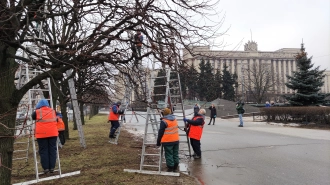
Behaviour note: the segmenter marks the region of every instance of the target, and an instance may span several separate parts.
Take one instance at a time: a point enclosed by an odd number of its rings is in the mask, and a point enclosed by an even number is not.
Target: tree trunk
[[[84,114],[84,105],[81,101],[79,104],[80,111],[81,115],[80,113],[81,119],[82,126],[83,125],[85,125]]]
[[[15,55],[17,49],[10,47],[6,46],[4,43],[0,42],[0,105],[0,185],[6,185],[11,184],[11,173],[13,153],[13,148],[15,128],[15,122],[16,114],[19,102],[21,97],[14,93],[16,89],[14,85],[15,72],[16,72],[18,66],[14,59],[8,58],[8,54]]]

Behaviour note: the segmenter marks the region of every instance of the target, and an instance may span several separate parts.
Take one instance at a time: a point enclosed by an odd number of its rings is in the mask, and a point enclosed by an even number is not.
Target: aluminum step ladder
[[[82,125],[81,116],[79,107],[77,98],[75,86],[73,78],[70,78],[68,81],[68,83],[71,99],[73,109],[76,123],[77,125],[78,132],[81,146],[84,148],[86,148],[86,144],[83,130]],[[67,77],[70,77],[72,73],[72,70],[67,70],[66,73]]]
[[[28,131],[24,133],[28,138],[30,140],[27,142],[17,142],[17,144],[21,144],[26,143],[28,147],[26,151],[22,150],[22,151],[18,150],[18,152],[26,152],[26,160],[28,160],[28,151],[31,139],[32,143],[35,168],[36,180],[37,183],[41,177],[38,176],[44,173],[39,173],[39,162],[40,158],[37,154],[38,152],[38,148],[36,144],[36,139],[34,134],[35,128],[35,121],[31,121],[30,116],[32,115],[33,109],[36,105],[41,99],[45,99],[49,101],[51,108],[54,108],[53,104],[51,91],[50,78],[46,79],[41,81],[41,83],[35,86],[26,93],[22,99],[20,104],[26,104],[26,101],[28,101],[27,117],[29,118],[24,121],[27,122],[21,125],[19,129],[24,129]],[[45,72],[37,66],[30,66],[26,64],[22,64],[19,71],[18,78],[17,88],[20,88],[38,75]],[[56,145],[57,149],[57,163],[58,169],[53,171],[58,171],[61,177],[61,170],[59,153],[58,146],[59,138]],[[17,137],[21,135],[22,132],[15,132],[18,134]],[[45,97],[44,94],[48,94],[48,97]]]
[[[128,76],[125,75],[124,79],[125,91],[124,96],[122,100],[122,104],[119,108],[122,110],[124,110],[122,115],[120,116],[121,118],[119,121],[119,126],[115,132],[116,137],[114,138],[110,138],[109,143],[118,145],[118,140],[120,135],[122,126],[123,126],[123,122],[126,122],[126,113],[129,107],[129,105],[131,101],[132,89],[132,85],[129,81],[129,80]]]
[[[182,141],[189,152],[190,157],[190,144],[186,133],[183,131],[186,126],[183,120],[185,113],[183,105],[180,80],[179,75],[176,71],[173,71],[177,73],[173,76],[177,78],[171,78],[173,72],[169,66],[165,66],[166,76],[161,76],[155,77],[153,72],[151,73],[149,94],[146,123],[141,156],[140,169],[138,170],[133,170],[125,169],[124,171],[130,172],[134,172],[148,174],[153,174],[173,176],[178,176],[181,174],[174,172],[166,172],[162,171],[163,159],[163,147],[156,149],[156,141],[157,139],[160,121],[159,110],[168,107],[172,108],[172,99],[176,103],[181,105],[181,110],[173,113],[180,113],[178,121],[179,127],[183,128],[182,132],[178,135],[183,136],[182,140],[180,136],[180,144]],[[152,100],[157,96],[165,97],[165,105],[161,106]],[[154,85],[153,81],[158,78],[165,79],[165,84],[159,85]],[[166,87],[165,93],[154,94],[154,89],[159,88],[163,88]],[[152,70],[155,70],[155,62],[153,62]],[[182,122],[182,126],[180,126],[180,121]],[[150,125],[152,128],[150,132]],[[181,149],[181,143],[180,146]]]

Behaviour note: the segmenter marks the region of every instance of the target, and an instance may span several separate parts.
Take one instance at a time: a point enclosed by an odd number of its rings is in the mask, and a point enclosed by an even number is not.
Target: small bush
[[[260,111],[261,116],[262,116],[268,121],[280,121],[285,123],[288,122],[297,122],[306,123],[313,122],[319,124],[330,124],[330,107],[329,107],[328,107],[306,106],[308,107],[277,107],[261,108]]]

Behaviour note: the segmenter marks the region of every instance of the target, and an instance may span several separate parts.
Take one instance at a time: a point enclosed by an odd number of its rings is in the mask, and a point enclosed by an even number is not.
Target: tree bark
[[[1,42],[0,43],[0,165],[0,185],[6,185],[11,184],[11,173],[13,153],[13,148],[15,128],[15,122],[16,114],[18,106],[21,96],[15,94],[16,90],[14,85],[15,73],[17,69],[17,64],[14,59],[8,57],[8,54],[16,55],[16,48],[10,47]]]

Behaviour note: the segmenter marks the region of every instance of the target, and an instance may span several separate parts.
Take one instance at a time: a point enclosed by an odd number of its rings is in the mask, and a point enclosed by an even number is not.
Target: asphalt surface
[[[187,158],[181,160],[183,164],[179,168],[197,178],[200,183],[204,185],[330,185],[330,131],[326,130],[304,129],[272,125],[262,122],[252,122],[251,118],[244,118],[244,127],[237,127],[238,123],[238,119],[223,119],[217,118],[214,125],[205,125],[203,135],[201,140],[202,158],[200,159]],[[127,114],[125,128],[134,133],[143,136],[145,120],[141,114],[137,119]],[[210,121],[206,118],[206,124]],[[184,170],[184,166],[189,167]]]
[[[250,119],[246,118],[244,127],[237,127],[238,123],[238,119],[227,120],[217,119],[215,125],[205,125],[201,142],[202,150],[202,159],[189,163],[190,174],[198,178],[202,185],[289,185],[330,185],[330,131],[305,129],[276,126],[263,123],[246,122]]]

